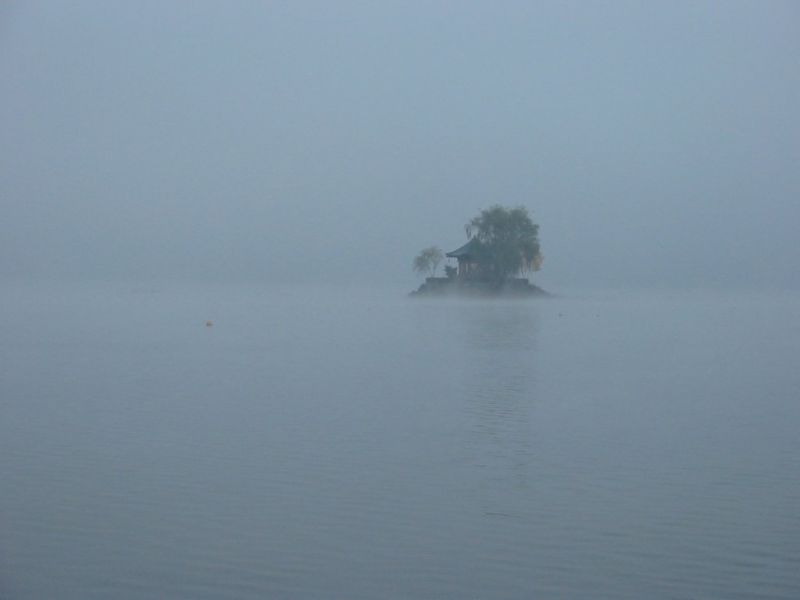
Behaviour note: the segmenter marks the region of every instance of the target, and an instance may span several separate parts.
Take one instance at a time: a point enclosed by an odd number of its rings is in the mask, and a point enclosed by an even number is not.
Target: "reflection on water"
[[[7,293],[0,340],[0,472],[6,485],[0,495],[0,596],[5,599],[296,598],[654,598],[800,598],[798,559],[800,483],[796,474],[800,342],[798,304],[792,297],[750,299],[627,297],[539,302],[405,302],[379,292],[277,290],[224,287],[143,294],[99,289]]]
[[[496,304],[461,305],[456,318],[464,327],[459,331],[464,353],[459,365],[460,387],[465,412],[470,416],[469,434],[465,443],[465,452],[469,461],[477,467],[487,470],[487,476],[494,482],[506,471],[510,471],[517,486],[526,483],[528,463],[533,451],[531,416],[535,407],[537,308],[534,304],[518,302]]]

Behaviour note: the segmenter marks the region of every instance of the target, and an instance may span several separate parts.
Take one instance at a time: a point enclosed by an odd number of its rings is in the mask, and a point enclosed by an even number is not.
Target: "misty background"
[[[545,268],[534,279],[544,286],[798,287],[800,200],[800,9],[795,2],[379,2],[262,2],[3,2],[0,12],[0,278],[153,279],[414,283],[409,263],[418,250],[433,243],[448,251],[465,242],[463,224],[492,203],[527,205],[540,225]]]

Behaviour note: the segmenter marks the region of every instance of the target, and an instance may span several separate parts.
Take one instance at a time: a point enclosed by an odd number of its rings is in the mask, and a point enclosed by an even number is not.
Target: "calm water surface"
[[[800,300],[797,295],[605,293],[529,302],[414,301],[394,290],[116,285],[85,287],[0,287],[0,597],[9,599],[268,598],[414,599],[647,598],[799,598],[800,584]]]

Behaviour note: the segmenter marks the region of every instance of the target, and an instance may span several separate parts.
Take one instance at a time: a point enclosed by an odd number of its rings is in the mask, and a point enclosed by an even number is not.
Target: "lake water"
[[[407,299],[401,290],[223,286],[6,286],[0,289],[0,597],[9,599],[270,598],[395,599],[666,598],[800,598],[800,298],[797,294],[587,293],[545,300],[503,302]]]

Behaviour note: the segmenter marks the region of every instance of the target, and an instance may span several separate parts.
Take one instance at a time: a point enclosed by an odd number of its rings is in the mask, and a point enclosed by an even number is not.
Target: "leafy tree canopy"
[[[541,266],[542,259],[538,237],[538,225],[533,222],[526,208],[521,206],[512,208],[507,208],[500,205],[496,205],[483,210],[465,226],[467,237],[477,242],[475,259],[487,277],[500,281],[526,271],[538,271]]]
[[[444,258],[443,252],[437,247],[432,246],[422,250],[418,256],[414,260],[412,266],[414,271],[420,273],[426,273],[431,276],[435,275],[436,270],[438,266]]]

